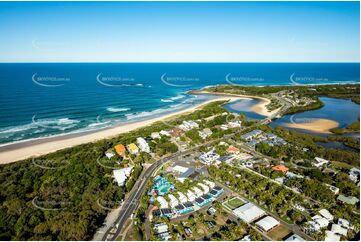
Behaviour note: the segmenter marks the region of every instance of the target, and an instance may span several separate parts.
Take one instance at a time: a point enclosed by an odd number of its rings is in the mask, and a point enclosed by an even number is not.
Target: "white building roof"
[[[163,130],[159,132],[161,133],[159,134],[166,136],[168,136],[169,138],[170,134],[168,131]]]
[[[265,211],[264,211],[256,206],[252,203],[246,203],[245,205],[241,206],[233,211],[234,214],[241,219],[247,223],[249,223],[262,216],[266,214]]]
[[[215,183],[211,181],[207,180],[202,181],[210,187],[210,188],[214,188],[215,187]]]
[[[314,215],[316,216],[312,217],[313,221],[317,223],[321,228],[327,227],[329,223],[329,221],[325,218],[318,215]]]
[[[194,193],[190,190],[188,190],[187,193],[187,197],[190,202],[194,201],[195,199],[196,198]]]
[[[153,132],[152,131],[151,136],[153,139],[157,139],[158,138],[159,140],[160,136],[158,132]]]
[[[331,221],[335,218],[334,217],[329,211],[325,209],[321,209],[319,212],[321,215],[329,221]]]
[[[296,234],[293,234],[284,241],[305,241],[303,238]]]
[[[144,138],[140,137],[139,136],[136,140],[139,147],[143,152],[145,152],[149,153],[150,151],[150,150],[149,146]]]
[[[129,167],[116,170],[113,170],[113,175],[115,179],[119,186],[123,186],[125,182],[130,174],[133,168],[132,166]]]
[[[168,197],[170,201],[170,205],[172,208],[178,205],[179,203],[179,202],[176,197],[171,194],[169,194]]]
[[[193,191],[195,192],[196,196],[200,196],[204,194],[203,191],[202,191],[197,187],[193,187]]]
[[[342,225],[336,224],[332,224],[331,231],[337,234],[347,236],[347,232],[348,230],[342,227],[340,226]]]
[[[167,232],[168,230],[168,225],[166,224],[156,224],[154,227],[157,233],[157,234]]]
[[[260,227],[262,229],[267,232],[268,231],[277,226],[280,224],[276,219],[270,216],[268,216],[264,218],[257,222],[256,225]]]
[[[173,167],[172,170],[174,172],[182,173],[186,172],[189,168],[177,165]]]
[[[339,218],[338,220],[338,224],[345,228],[348,228],[346,229],[350,228],[350,222],[349,221],[345,219]]]
[[[187,202],[188,199],[187,198],[183,193],[179,192],[177,192],[179,199],[180,202],[183,203]]]
[[[160,208],[168,208],[168,203],[165,199],[164,197],[160,196],[159,197],[158,195],[157,200],[160,204]]]
[[[203,190],[205,194],[209,192],[209,187],[204,184],[200,183],[196,184],[201,187]]]
[[[324,241],[340,241],[340,236],[335,234],[331,231],[327,231],[329,230],[325,231],[326,236],[325,237]]]

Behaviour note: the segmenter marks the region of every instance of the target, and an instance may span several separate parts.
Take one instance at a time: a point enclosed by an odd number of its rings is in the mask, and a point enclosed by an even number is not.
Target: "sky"
[[[360,9],[359,2],[25,2],[0,2],[0,62],[360,62]]]

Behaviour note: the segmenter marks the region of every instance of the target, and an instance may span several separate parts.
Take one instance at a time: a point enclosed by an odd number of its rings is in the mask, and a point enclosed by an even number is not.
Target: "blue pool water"
[[[95,63],[70,63],[44,64],[40,63],[24,64],[8,64],[2,63],[0,67],[0,144],[15,142],[43,137],[95,130],[126,122],[132,122],[153,117],[180,110],[204,101],[210,99],[210,96],[194,96],[186,94],[186,91],[212,85],[223,84],[256,85],[261,86],[278,85],[341,83],[350,83],[359,82],[359,63],[346,63],[342,64],[332,63],[323,64],[319,63],[310,64],[298,63],[291,64],[279,63],[241,63],[237,64],[223,63],[181,63],[171,64],[161,63],[147,64]]]

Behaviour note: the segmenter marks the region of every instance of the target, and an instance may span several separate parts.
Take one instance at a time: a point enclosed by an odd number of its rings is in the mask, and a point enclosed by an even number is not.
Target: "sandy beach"
[[[230,96],[221,96],[184,110],[151,119],[117,126],[110,128],[85,134],[67,135],[47,138],[31,141],[26,141],[19,143],[11,144],[7,146],[0,147],[0,164],[5,164],[14,162],[32,157],[36,157],[57,151],[63,149],[86,143],[93,142],[103,139],[110,138],[136,129],[142,127],[146,126],[158,121],[170,119],[178,115],[191,112],[209,103],[222,100],[232,102],[243,98],[242,97]]]
[[[250,108],[251,111],[267,117],[269,117],[273,115],[278,112],[280,108],[270,111],[268,110],[266,106],[271,102],[269,99],[262,97],[246,95],[233,94],[225,93],[215,93],[204,91],[196,91],[198,92],[193,92],[191,93],[205,94],[218,95],[222,95],[230,97],[236,97],[242,99],[255,99],[260,100],[262,101]]]
[[[339,123],[333,120],[323,119],[319,119],[314,121],[305,123],[292,123],[286,124],[286,127],[294,128],[298,129],[302,129],[312,131],[314,132],[328,134],[332,132],[328,131],[333,128],[335,128],[339,126]]]

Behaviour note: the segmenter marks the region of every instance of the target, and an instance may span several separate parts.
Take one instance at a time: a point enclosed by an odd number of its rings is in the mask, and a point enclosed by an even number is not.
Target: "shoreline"
[[[237,94],[222,93],[220,92],[216,93],[204,91],[203,90],[201,91],[192,91],[189,93],[194,94],[205,94],[209,95],[222,96],[237,97],[241,99],[244,98],[250,99],[254,99],[261,100],[261,102],[251,107],[250,106],[250,111],[251,111],[264,116],[269,117],[273,116],[274,114],[278,112],[280,108],[274,109],[276,110],[269,111],[266,106],[272,101],[267,98],[258,96],[254,96]]]
[[[333,120],[327,119],[319,119],[314,121],[305,123],[287,123],[285,126],[290,128],[301,129],[310,131],[323,134],[331,134],[330,128],[331,129],[335,128],[339,126],[339,123]]]
[[[120,134],[132,131],[152,124],[156,122],[168,119],[194,111],[212,102],[221,101],[233,102],[242,99],[241,97],[233,97],[221,95],[217,95],[220,97],[215,98],[185,109],[158,117],[136,122],[123,124],[96,131],[90,131],[87,133],[83,133],[71,134],[21,142],[7,145],[0,147],[0,163],[1,165],[15,162],[34,157],[37,157],[75,146],[88,143],[93,143],[100,140],[114,137]]]

